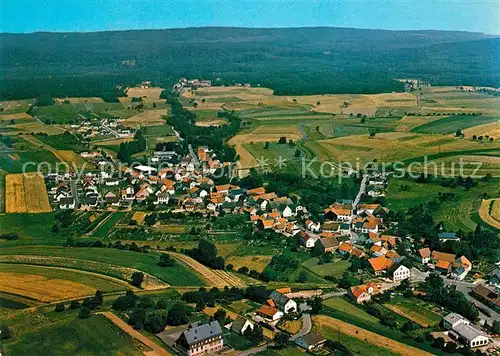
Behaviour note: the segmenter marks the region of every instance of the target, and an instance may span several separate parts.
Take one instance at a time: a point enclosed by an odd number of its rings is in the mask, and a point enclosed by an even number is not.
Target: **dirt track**
[[[123,331],[133,338],[139,341],[145,345],[153,351],[145,352],[146,355],[155,356],[167,356],[171,354],[157,344],[152,341],[148,338],[132,328],[131,326],[127,324],[122,320],[111,312],[102,312],[101,314],[103,315],[117,326]]]
[[[367,330],[324,315],[319,315],[313,317],[314,324],[320,328],[320,331],[323,328],[340,329],[342,333],[387,349],[391,351],[402,355],[423,356],[432,355],[432,354],[422,350],[399,342],[377,334]]]
[[[220,270],[213,270],[207,267],[195,260],[188,256],[179,253],[167,252],[171,255],[194,270],[196,272],[206,281],[209,286],[214,286],[220,288],[227,286],[246,287],[246,284],[239,278],[224,271]]]

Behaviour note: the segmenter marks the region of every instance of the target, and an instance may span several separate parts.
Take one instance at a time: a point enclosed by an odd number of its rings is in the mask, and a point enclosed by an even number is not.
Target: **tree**
[[[131,308],[135,306],[135,304],[136,298],[130,296],[124,295],[126,296],[121,296],[119,297],[113,302],[112,307],[113,309],[121,311],[124,311]]]
[[[146,310],[141,308],[136,308],[130,313],[128,321],[127,321],[129,325],[135,325],[138,323],[144,324],[146,321],[147,317]]]
[[[136,287],[140,288],[142,283],[144,279],[144,274],[141,272],[137,271],[132,273],[132,285],[136,286]]]
[[[247,328],[244,333],[243,335],[247,338],[253,343],[256,344],[260,343],[263,339],[263,331],[261,326],[257,324],[255,324],[253,330],[251,328]]]
[[[442,350],[443,349],[445,345],[445,341],[444,338],[440,337],[436,339],[435,339],[433,343],[433,347],[437,348]]]
[[[454,354],[456,352],[457,348],[457,346],[455,342],[452,341],[447,343],[444,349],[445,349],[445,351],[451,354]]]
[[[318,106],[322,103],[320,101],[317,101],[316,105]]]
[[[157,309],[166,309],[167,305],[165,300],[161,298],[162,299],[160,299],[156,302],[155,307]]]
[[[463,135],[460,129],[457,129],[456,133],[455,134],[456,137],[461,137]]]
[[[370,132],[369,137],[370,138],[374,138],[376,134],[375,132]]]
[[[56,303],[55,311],[58,312],[63,312],[65,309],[65,305],[62,303],[58,303],[57,305]]]
[[[318,314],[321,312],[322,308],[322,300],[320,297],[316,297],[311,300],[310,299],[309,305],[311,308],[311,314]]]
[[[307,273],[305,271],[301,271],[297,279],[297,282],[302,283],[303,283],[307,282],[308,278]]]
[[[266,141],[264,145],[264,149],[269,149],[270,145],[269,141]]]
[[[4,324],[0,324],[0,340],[4,340],[8,339],[12,337],[12,333],[8,326],[9,325]]]
[[[201,299],[196,302],[195,311],[199,312],[203,311],[206,305],[205,304],[204,300],[201,300]]]
[[[278,143],[281,144],[286,144],[287,140],[285,136],[281,136],[279,139]]]
[[[163,267],[170,267],[175,265],[175,260],[169,255],[164,253],[160,256],[160,260],[158,264],[159,265]]]
[[[71,300],[70,307],[68,308],[72,309],[76,309],[80,308],[80,303],[78,301],[74,300],[72,302]]]
[[[78,318],[85,319],[89,317],[90,315],[91,310],[90,306],[86,305],[82,305],[82,307],[80,309],[78,316]]]
[[[289,340],[288,334],[284,333],[285,332],[281,332],[276,334],[274,339],[273,340],[277,349],[283,349],[286,345],[288,342],[288,338]]]
[[[188,322],[189,321],[188,317],[190,316],[190,313],[186,306],[182,303],[177,303],[168,311],[167,318],[167,324],[170,325],[175,326],[184,324]]]
[[[96,290],[94,298],[95,301],[99,306],[103,304],[104,296],[103,291],[99,290]]]
[[[213,315],[213,319],[218,321],[219,323],[223,323],[226,318],[226,311],[222,309],[218,309]]]

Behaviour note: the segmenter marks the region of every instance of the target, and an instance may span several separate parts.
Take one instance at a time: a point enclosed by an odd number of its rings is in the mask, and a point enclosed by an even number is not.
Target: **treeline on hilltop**
[[[136,84],[142,80],[151,80],[157,86],[168,88],[180,77],[210,79],[216,84],[250,83],[272,88],[279,94],[294,95],[337,93],[377,93],[403,90],[403,84],[392,79],[397,78],[419,78],[436,85],[470,85],[500,87],[500,74],[496,55],[500,46],[500,39],[477,33],[442,31],[393,31],[334,28],[258,29],[235,28],[197,28],[191,29],[124,31],[89,33],[66,33],[0,34],[2,49],[0,96],[4,99],[32,98],[45,90],[55,97],[76,96],[102,96],[112,92],[116,84],[127,85]]]
[[[40,77],[31,78],[28,76],[10,80],[4,80],[0,81],[0,101],[7,100],[14,100],[35,98],[39,101],[38,106],[44,106],[53,104],[52,98],[77,97],[100,97],[107,102],[119,102],[118,98],[126,96],[124,91],[126,86],[130,86],[137,82],[133,76],[119,75],[106,75],[90,73],[84,76],[70,75],[38,78]]]

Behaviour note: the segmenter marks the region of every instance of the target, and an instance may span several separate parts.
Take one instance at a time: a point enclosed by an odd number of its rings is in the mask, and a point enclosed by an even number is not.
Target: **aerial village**
[[[350,200],[335,201],[323,211],[325,221],[321,222],[310,219],[307,206],[296,203],[288,196],[280,196],[262,186],[245,190],[233,184],[215,185],[211,176],[218,169],[232,164],[219,161],[208,147],[198,147],[196,151],[190,147],[190,154],[180,158],[175,151],[154,152],[151,166],[141,165],[124,169],[116,175],[105,173],[88,173],[79,179],[72,173],[47,175],[46,182],[53,207],[61,209],[88,209],[121,210],[143,209],[147,201],[151,202],[159,209],[169,209],[178,213],[197,213],[204,218],[221,214],[247,214],[248,223],[261,230],[271,230],[288,238],[298,239],[304,250],[320,249],[324,254],[335,254],[342,257],[354,256],[366,262],[374,278],[341,291],[356,304],[366,303],[374,296],[396,288],[404,282],[423,282],[429,271],[438,272],[450,283],[472,278],[469,274],[474,266],[465,256],[458,256],[424,247],[411,251],[415,265],[409,269],[397,250],[403,238],[385,233],[388,229],[383,220],[389,209],[379,204],[368,204]],[[165,331],[158,336],[181,354],[195,355],[224,351],[223,327],[242,335],[257,324],[276,330],[276,325],[284,318],[308,318],[312,298],[329,298],[322,290],[294,291],[290,288],[281,288],[271,292],[266,302],[253,312],[221,326],[218,321],[192,324],[175,339]],[[442,330],[431,333],[434,338],[443,338],[446,342],[468,347],[489,349],[491,339],[484,329],[454,312],[443,318]],[[499,310],[499,289],[500,273],[492,274],[491,282],[477,285],[473,292],[477,299]],[[309,327],[290,338],[297,346],[309,351],[322,347],[327,339]],[[388,177],[376,172],[364,175],[366,195],[373,197],[384,196]],[[444,231],[441,226],[439,237],[442,241],[459,239],[456,234]],[[94,156],[98,167],[100,158],[98,152],[86,152],[81,155]],[[413,237],[407,237],[413,247]]]

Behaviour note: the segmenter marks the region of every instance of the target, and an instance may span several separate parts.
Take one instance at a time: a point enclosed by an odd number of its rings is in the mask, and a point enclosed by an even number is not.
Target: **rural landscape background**
[[[190,323],[220,322],[227,355],[378,355],[485,354],[500,346],[500,322],[498,304],[500,243],[500,39],[497,35],[451,30],[384,30],[329,27],[272,28],[218,27],[90,32],[0,33],[0,338],[2,355],[164,355],[180,353],[177,341]],[[442,320],[450,313],[461,314],[488,336],[488,345],[480,349],[447,340]],[[276,320],[265,317],[266,308],[281,309],[270,297],[274,292],[295,300],[299,309]],[[412,277],[397,281],[389,268],[381,273],[373,260],[382,257],[394,266],[403,266]],[[477,286],[493,286],[497,299],[477,297]],[[236,320],[256,323],[251,332],[235,331]],[[372,299],[362,304],[353,295],[357,288]],[[454,256],[443,273],[439,254]],[[454,268],[468,269],[456,279]],[[371,284],[381,293],[367,292]],[[299,343],[315,343],[310,350]],[[421,250],[430,250],[426,261]]]

